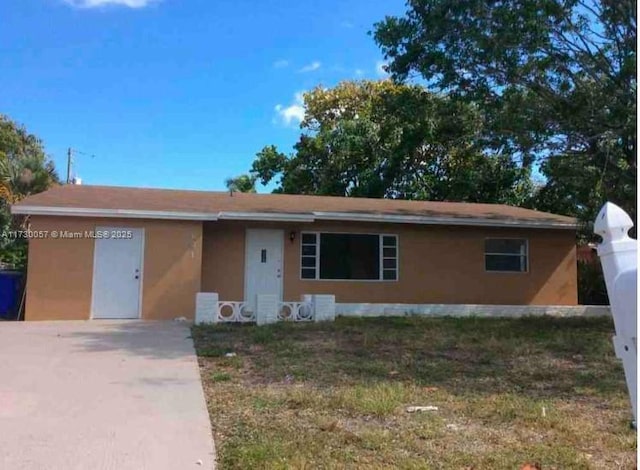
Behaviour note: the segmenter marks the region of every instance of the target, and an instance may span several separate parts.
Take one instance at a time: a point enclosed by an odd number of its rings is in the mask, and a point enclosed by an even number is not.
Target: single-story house
[[[28,215],[30,222],[26,309],[25,320],[113,318],[171,319],[178,317],[193,318],[197,292],[217,292],[221,300],[255,302],[256,294],[274,294],[284,301],[296,301],[306,294],[333,294],[337,303],[545,305],[576,305],[577,297],[575,226],[574,218],[504,205],[268,194],[256,194],[75,185],[64,185],[28,197],[11,207],[14,214]]]

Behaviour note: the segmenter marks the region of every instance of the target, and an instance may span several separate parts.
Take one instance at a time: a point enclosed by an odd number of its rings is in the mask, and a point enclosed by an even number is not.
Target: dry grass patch
[[[381,319],[340,319],[333,324],[280,324],[264,327],[245,325],[224,325],[193,328],[221,468],[355,468],[514,469],[526,462],[539,462],[543,469],[626,469],[635,467],[636,437],[629,427],[630,411],[622,369],[610,346],[613,326],[609,319],[564,319],[542,318],[502,319],[401,317]],[[439,410],[407,414],[407,405],[436,405]]]

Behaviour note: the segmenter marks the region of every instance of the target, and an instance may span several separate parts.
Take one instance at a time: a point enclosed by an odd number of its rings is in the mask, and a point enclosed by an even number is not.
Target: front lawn
[[[547,318],[493,319],[400,317],[360,319],[339,318],[334,324],[280,324],[264,327],[249,325],[195,326],[193,332],[214,433],[220,468],[327,468],[375,468],[516,469],[526,462],[538,462],[543,469],[630,469],[636,465],[636,437],[629,425],[631,413],[622,369],[612,350],[613,325],[611,319]],[[408,413],[408,406],[436,406],[437,410]]]

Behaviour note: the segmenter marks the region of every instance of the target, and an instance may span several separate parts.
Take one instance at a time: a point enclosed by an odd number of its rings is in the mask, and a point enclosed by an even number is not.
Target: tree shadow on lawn
[[[514,319],[482,318],[429,318],[408,316],[388,318],[340,318],[332,324],[278,324],[265,327],[226,325],[210,327],[194,327],[193,333],[199,355],[216,357],[232,351],[247,360],[249,369],[248,380],[267,383],[295,380],[309,382],[319,387],[382,382],[402,382],[427,387],[445,388],[451,393],[462,395],[506,393],[517,393],[533,398],[555,398],[626,393],[623,371],[612,347],[613,323],[610,318],[573,318],[525,317]]]

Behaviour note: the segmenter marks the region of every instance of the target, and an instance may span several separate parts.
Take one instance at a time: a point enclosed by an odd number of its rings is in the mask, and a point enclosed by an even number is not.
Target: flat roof
[[[12,206],[12,214],[23,214],[88,217],[115,217],[190,220],[260,220],[312,222],[318,220],[335,220],[371,222],[520,227],[574,229],[578,226],[575,218],[507,205],[457,202],[418,201],[347,197],[217,192],[146,188],[82,185],[59,185],[41,193],[29,196]]]

